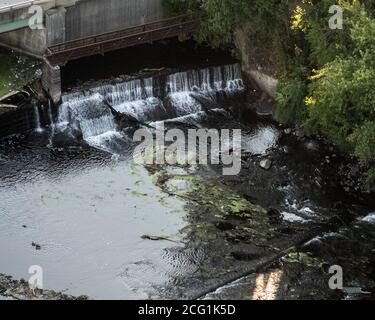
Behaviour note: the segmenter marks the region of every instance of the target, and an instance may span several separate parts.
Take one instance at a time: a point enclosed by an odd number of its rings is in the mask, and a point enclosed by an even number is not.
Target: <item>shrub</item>
[[[306,110],[304,101],[307,93],[307,87],[305,82],[297,79],[288,79],[279,81],[278,90],[276,101],[277,101],[277,106],[275,114],[276,119],[280,122],[289,124],[297,122],[301,122],[305,117]]]

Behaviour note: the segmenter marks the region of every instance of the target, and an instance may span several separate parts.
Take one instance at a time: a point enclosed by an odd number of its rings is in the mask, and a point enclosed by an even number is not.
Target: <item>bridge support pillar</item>
[[[47,46],[55,45],[56,44],[65,42],[66,38],[66,27],[65,23],[66,15],[66,8],[62,7],[52,9],[48,10],[45,14],[45,22],[47,33]]]
[[[43,88],[47,93],[52,100],[56,103],[60,100],[61,96],[61,71],[59,66],[53,66],[48,62],[50,61],[45,60],[43,65],[42,72],[42,84]]]

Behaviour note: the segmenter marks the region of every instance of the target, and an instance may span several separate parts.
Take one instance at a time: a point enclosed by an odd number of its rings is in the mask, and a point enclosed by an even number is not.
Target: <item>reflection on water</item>
[[[153,78],[136,79],[122,83],[102,86],[67,94],[63,97],[56,123],[43,132],[18,135],[0,141],[0,272],[27,279],[29,265],[43,266],[45,288],[64,290],[73,295],[86,294],[95,298],[197,298],[245,274],[261,263],[274,259],[284,250],[292,246],[336,216],[348,212],[351,219],[368,211],[336,191],[340,190],[319,165],[325,154],[318,143],[310,141],[306,144],[295,137],[286,137],[278,126],[268,119],[240,119],[222,106],[223,101],[242,104],[240,96],[244,89],[237,64],[170,74],[163,86]],[[131,138],[132,129],[120,123],[105,103],[110,102],[118,112],[146,122],[151,128],[164,119],[166,128],[242,128],[243,169],[239,176],[224,179],[216,166],[173,167],[169,166],[138,166],[132,162],[132,151],[135,146]],[[256,299],[276,299],[285,275],[281,270],[256,275],[252,281],[254,290],[246,292]],[[356,232],[336,230],[345,240],[351,250],[361,242]],[[366,223],[365,236],[372,235],[374,216],[370,214],[355,224],[353,230]],[[270,170],[261,169],[258,162],[265,157],[270,157],[274,163]],[[314,242],[321,243],[329,238],[327,234]],[[33,242],[39,245],[41,250],[36,250]],[[308,244],[312,252],[314,241]],[[334,248],[336,244],[331,242],[327,246]],[[368,257],[368,247],[362,254]],[[349,249],[342,254],[351,254]]]
[[[168,264],[163,257],[164,249],[177,245],[171,242],[144,241],[140,237],[144,234],[164,235],[179,241],[178,230],[184,226],[182,204],[178,200],[168,199],[168,208],[160,202],[161,195],[143,168],[132,168],[130,163],[126,162],[105,161],[105,165],[95,160],[95,151],[94,158],[86,164],[86,168],[79,166],[78,171],[69,161],[62,164],[65,168],[62,175],[49,174],[48,170],[53,168],[57,161],[65,161],[59,158],[44,160],[50,167],[35,175],[32,180],[26,181],[17,178],[17,172],[13,172],[12,180],[21,181],[2,187],[1,197],[0,250],[1,262],[1,271],[22,278],[26,278],[29,265],[39,265],[43,267],[46,287],[61,290],[69,289],[69,293],[78,294],[85,292],[93,297],[116,298],[147,298],[144,287],[150,288],[152,284],[164,283],[168,278]],[[149,267],[153,272],[138,272],[141,265],[150,260]],[[129,278],[124,278],[124,274],[137,265],[137,273],[129,274]],[[31,246],[32,242],[40,244],[41,250],[37,251]],[[25,171],[20,168],[21,175],[26,175]],[[28,159],[33,162],[33,158]]]

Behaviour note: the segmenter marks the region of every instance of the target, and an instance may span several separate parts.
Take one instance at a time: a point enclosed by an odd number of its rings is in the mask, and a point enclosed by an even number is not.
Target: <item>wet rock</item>
[[[228,222],[223,221],[219,221],[221,222],[216,223],[216,226],[219,230],[224,231],[232,230],[236,227],[234,225]]]
[[[319,149],[319,145],[316,141],[312,140],[308,141],[304,144],[306,149],[310,151],[318,151]]]
[[[283,146],[282,148],[281,146],[281,151],[286,154],[289,153],[289,149],[288,146]]]
[[[281,223],[283,219],[280,213],[277,209],[271,208],[267,211],[267,215],[269,216],[271,222],[276,223]]]
[[[280,227],[282,228],[278,228],[278,231],[283,234],[288,235],[295,235],[297,232],[298,231],[291,227]]]
[[[258,258],[262,255],[258,252],[246,252],[239,251],[235,252],[232,252],[231,254],[233,258],[239,261],[250,261]]]
[[[5,287],[6,286],[0,283],[0,294],[2,294],[8,289]]]
[[[345,223],[339,216],[334,216],[328,220],[327,225],[332,228],[337,228],[342,226],[346,224]]]
[[[70,146],[75,145],[79,145],[83,142],[83,137],[81,131],[74,129],[70,127],[67,127],[63,128],[54,134],[52,138],[52,142],[53,146],[58,147]]]
[[[305,134],[303,130],[302,129],[298,129],[295,131],[295,135],[299,138],[301,139],[301,138],[305,137]]]
[[[265,170],[270,170],[272,166],[272,161],[269,159],[264,159],[260,161],[260,167]]]
[[[41,250],[41,245],[38,244],[34,242],[33,241],[31,245],[37,250]]]
[[[258,116],[264,116],[262,117],[268,116],[272,116],[275,108],[275,104],[271,101],[262,101],[264,102],[257,103],[256,106],[256,112]]]
[[[292,129],[290,128],[286,128],[284,131],[284,132],[286,135],[290,135],[292,133]]]

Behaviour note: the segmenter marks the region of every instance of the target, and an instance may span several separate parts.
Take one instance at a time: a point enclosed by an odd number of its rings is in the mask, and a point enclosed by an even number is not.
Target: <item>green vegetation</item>
[[[202,243],[219,238],[224,238],[231,243],[250,243],[258,247],[264,248],[268,248],[273,251],[279,251],[270,244],[274,240],[276,232],[275,228],[271,225],[267,210],[260,206],[252,203],[230,188],[218,181],[186,173],[178,174],[168,171],[168,167],[158,166],[146,166],[146,169],[153,174],[153,183],[157,186],[165,193],[169,195],[186,201],[186,209],[189,210],[190,223],[188,227],[184,228],[181,232],[186,232],[194,235],[195,241]]]
[[[164,0],[173,10],[182,13],[187,12],[200,19],[202,23],[201,31],[197,38],[208,41],[215,46],[225,45],[231,43],[233,31],[240,26],[245,23],[249,26],[249,30],[253,35],[257,34],[257,37],[267,35],[276,36],[275,32],[268,32],[276,30],[283,22],[286,26],[288,20],[287,12],[288,0],[271,1],[257,0],[240,0],[236,1],[230,0]],[[276,33],[281,36],[286,28]]]
[[[375,181],[375,93],[374,89],[375,81],[375,0],[306,0],[296,1],[280,0],[276,1],[252,0],[164,0],[173,10],[187,12],[200,19],[202,27],[197,40],[210,42],[214,46],[225,46],[233,42],[236,31],[245,30],[248,42],[253,46],[266,42],[271,44],[273,54],[277,56],[276,71],[280,82],[278,90],[276,118],[284,123],[295,123],[305,128],[308,133],[324,135],[336,143],[344,150],[355,155],[363,165],[369,168],[368,178]],[[329,22],[333,15],[329,10],[332,5],[338,5],[343,9],[344,17],[343,29],[329,29]]]
[[[34,60],[24,56],[19,55],[13,52],[4,51],[0,51],[0,97],[4,95],[13,90],[21,89],[24,86],[37,78],[38,63]]]

